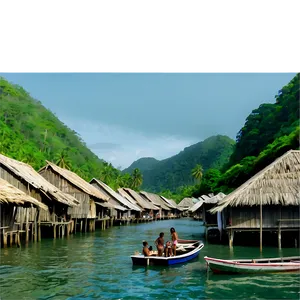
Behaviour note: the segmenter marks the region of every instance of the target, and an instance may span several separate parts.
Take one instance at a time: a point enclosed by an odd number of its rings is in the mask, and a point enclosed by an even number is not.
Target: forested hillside
[[[0,153],[31,165],[37,170],[45,165],[45,160],[50,160],[65,168],[70,169],[85,179],[89,180],[94,177],[102,179],[108,184],[115,188],[122,186],[129,186],[136,189],[141,182],[141,176],[138,172],[134,172],[138,178],[134,180],[129,174],[121,175],[121,173],[111,165],[98,158],[94,153],[90,151],[77,133],[69,128],[64,124],[51,112],[47,109],[38,101],[32,98],[29,93],[19,86],[10,83],[3,78],[0,78]]]
[[[143,157],[145,158],[141,158],[135,161],[127,168],[122,171],[124,173],[131,173],[134,169],[138,168],[141,172],[147,171],[153,169],[159,162],[160,161],[156,159],[151,157]]]
[[[297,74],[288,84],[281,89],[275,97],[275,103],[271,104],[263,104],[258,108],[253,110],[246,120],[245,124],[242,129],[238,132],[236,139],[236,145],[228,163],[224,165],[221,171],[215,170],[209,170],[203,175],[201,186],[193,194],[197,196],[211,192],[217,192],[221,191],[228,193],[243,183],[277,158],[290,149],[299,149],[299,74]]]
[[[203,170],[206,170],[210,168],[220,169],[228,160],[233,151],[234,141],[226,136],[219,135],[208,138],[203,141],[186,148],[178,154],[169,158],[153,163],[155,161],[147,159],[146,161],[151,163],[147,165],[148,171],[142,163],[144,164],[145,160],[141,159],[133,163],[127,170],[132,168],[132,166],[138,167],[142,170],[143,176],[143,181],[142,188],[149,191],[158,192],[169,190],[173,192],[178,192],[178,188],[188,185],[195,184],[195,180],[191,174],[192,169],[198,164],[202,165]]]

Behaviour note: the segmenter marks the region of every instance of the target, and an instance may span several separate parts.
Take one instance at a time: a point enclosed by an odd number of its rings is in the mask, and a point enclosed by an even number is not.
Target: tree
[[[198,164],[192,169],[191,173],[194,178],[198,181],[200,182],[202,178],[203,174],[203,169],[201,165],[199,164]]]
[[[57,154],[55,158],[56,160],[56,165],[58,165],[60,167],[65,169],[70,170],[72,166],[71,165],[71,161],[66,152],[66,150],[62,150],[61,152]]]
[[[111,164],[106,164],[102,170],[101,171],[100,175],[100,179],[105,183],[109,185],[112,180],[113,180],[114,176],[114,172],[113,168]]]
[[[143,179],[142,173],[141,173],[139,169],[135,168],[137,169],[134,169],[131,176],[132,178],[131,186],[133,189],[137,189],[138,188],[142,185]]]

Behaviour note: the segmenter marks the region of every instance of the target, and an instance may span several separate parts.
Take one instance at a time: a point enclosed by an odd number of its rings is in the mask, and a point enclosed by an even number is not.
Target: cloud
[[[167,158],[180,152],[183,148],[195,143],[199,140],[185,139],[174,136],[159,135],[155,137],[146,135],[141,132],[128,129],[128,128],[85,120],[72,120],[60,115],[60,118],[65,124],[79,133],[82,138],[93,152],[101,158],[111,163],[116,167],[126,168],[134,161],[143,157],[153,157],[160,160]],[[100,141],[95,143],[96,140]]]
[[[122,146],[120,144],[104,142],[99,142],[94,144],[86,145],[92,150],[122,150]]]

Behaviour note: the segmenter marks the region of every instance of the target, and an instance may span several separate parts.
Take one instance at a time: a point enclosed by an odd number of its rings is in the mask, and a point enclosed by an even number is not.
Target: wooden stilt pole
[[[6,248],[7,246],[7,233],[4,233],[3,236],[3,247]]]
[[[28,217],[29,210],[27,207],[26,212],[26,223],[25,227],[26,233],[26,244],[28,244],[29,240],[29,228],[28,224],[29,226],[28,222],[29,216]]]
[[[12,247],[13,243],[13,234],[10,234],[10,247]]]
[[[80,223],[80,232],[82,232],[83,224],[83,220],[81,220]]]
[[[279,220],[278,234],[278,248],[281,249],[281,224]]]
[[[55,240],[56,238],[56,226],[54,223],[53,228],[53,236]]]
[[[262,193],[260,188],[260,252],[262,252]]]
[[[87,231],[87,218],[85,218],[85,234]]]

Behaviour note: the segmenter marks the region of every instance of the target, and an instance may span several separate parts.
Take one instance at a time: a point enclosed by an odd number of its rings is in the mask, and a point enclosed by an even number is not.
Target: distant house
[[[34,208],[26,208],[18,207],[16,218],[20,226],[21,230],[24,222],[55,222],[59,220],[68,218],[67,211],[68,207],[76,207],[79,203],[74,197],[63,192],[49,182],[39,174],[30,166],[24,163],[5,156],[0,154],[0,177],[12,185],[38,201],[48,206],[49,210],[41,210]]]
[[[170,212],[172,216],[176,217],[180,217],[182,212],[182,209],[179,207],[178,206],[175,201],[171,199],[167,199],[166,197],[162,196],[160,196],[165,202],[167,205],[171,210],[171,212]]]
[[[92,232],[95,228],[95,219],[98,214],[103,215],[107,209],[105,205],[109,199],[109,197],[98,189],[93,186],[87,182],[75,173],[69,170],[59,167],[53,163],[47,161],[47,165],[38,171],[43,177],[65,193],[66,193],[76,198],[79,203],[79,205],[75,207],[69,208],[68,212],[73,220],[75,220],[75,226],[77,226],[77,222],[80,222],[80,230],[82,230],[83,222],[85,223],[85,231],[87,231],[87,225]],[[87,224],[89,221],[89,226]]]
[[[141,213],[142,209],[125,198],[115,191],[103,182],[94,178],[90,181],[90,184],[94,186],[109,197],[109,198],[108,202],[113,206],[111,209],[112,212],[111,215],[118,219],[127,218],[127,219],[139,217],[140,213]]]
[[[159,211],[159,207],[155,206],[154,204],[143,197],[140,194],[133,190],[128,188],[121,188],[123,189],[118,189],[118,190],[124,198],[125,197],[127,193],[128,194],[130,198],[131,198],[136,201],[136,202],[142,209],[142,217],[152,217]]]
[[[195,198],[189,198],[187,197],[180,201],[180,204],[179,202],[178,206],[185,214],[188,214],[188,210],[195,204],[200,200]]]
[[[143,191],[141,191],[140,194],[146,199],[151,202],[160,209],[155,217],[162,218],[166,218],[171,210],[170,208],[163,200],[160,196],[156,194]]]
[[[255,175],[230,194],[220,201],[216,207],[210,210],[211,213],[222,212],[224,222],[223,226],[229,236],[229,243],[231,247],[233,243],[234,232],[240,232],[251,231],[255,232],[260,231],[260,245],[262,248],[262,232],[267,231],[278,232],[278,246],[281,247],[281,236],[282,232],[296,232],[295,238],[299,245],[300,215],[299,209],[300,201],[300,150],[290,150]]]
[[[10,236],[10,245],[12,245],[14,239],[20,246],[20,231],[19,226],[15,224],[15,220],[18,206],[27,207],[38,207],[43,210],[48,211],[48,207],[44,204],[36,199],[23,192],[7,182],[6,180],[0,179],[0,235],[0,242],[5,248],[7,245],[7,240]],[[26,235],[26,241],[28,241],[28,236],[29,232],[27,230]],[[15,234],[15,239],[13,238]]]

